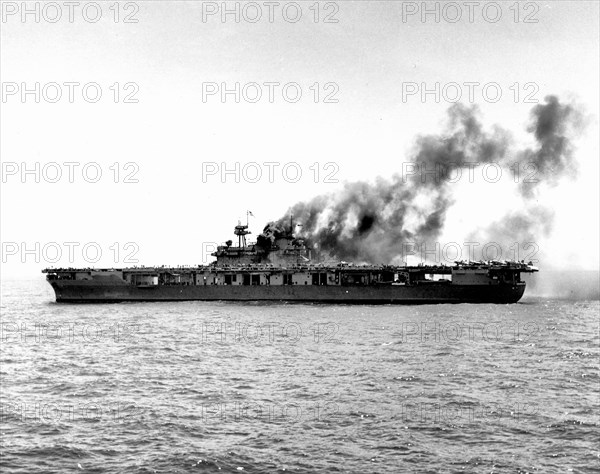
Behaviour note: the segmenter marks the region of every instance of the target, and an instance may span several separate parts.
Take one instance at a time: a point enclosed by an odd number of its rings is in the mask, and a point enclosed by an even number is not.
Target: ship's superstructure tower
[[[293,264],[305,263],[310,261],[311,253],[306,247],[302,239],[296,239],[293,234],[293,221],[290,219],[290,231],[277,231],[267,236],[263,231],[256,243],[246,241],[246,235],[252,234],[248,229],[248,221],[244,226],[239,220],[234,229],[234,233],[238,238],[238,246],[232,246],[231,240],[220,246],[211,255],[217,257],[216,266],[223,265],[256,264],[261,263],[282,266]]]
[[[234,234],[238,236],[238,247],[243,248],[247,246],[246,238],[245,236],[252,233],[248,230],[248,224],[244,225],[243,226],[239,220],[237,225],[234,230]]]

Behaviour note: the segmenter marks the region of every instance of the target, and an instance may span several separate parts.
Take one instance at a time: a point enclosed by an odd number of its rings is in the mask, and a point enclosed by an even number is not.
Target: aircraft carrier
[[[291,229],[266,238],[262,233],[255,243],[247,243],[248,225],[238,224],[233,231],[238,238],[238,246],[229,240],[212,254],[217,260],[209,265],[174,267],[140,267],[103,269],[85,268],[47,268],[42,271],[55,292],[57,303],[100,303],[134,301],[174,301],[197,300],[306,302],[376,304],[486,303],[516,303],[523,296],[526,284],[521,279],[521,274],[539,271],[531,262],[496,261],[482,262],[460,261],[450,265],[358,265],[346,262],[332,263],[318,263],[311,260],[311,251],[303,240],[294,237]]]

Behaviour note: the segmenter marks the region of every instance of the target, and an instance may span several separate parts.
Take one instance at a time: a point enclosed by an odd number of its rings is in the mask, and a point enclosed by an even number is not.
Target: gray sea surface
[[[366,472],[512,472],[600,472],[599,391],[599,302],[526,297],[515,305],[358,306],[307,304],[238,304],[218,302],[138,303],[75,305],[56,304],[50,286],[42,279],[3,281],[1,309],[1,435],[0,470],[13,473],[51,472],[62,473],[297,472],[301,473]]]

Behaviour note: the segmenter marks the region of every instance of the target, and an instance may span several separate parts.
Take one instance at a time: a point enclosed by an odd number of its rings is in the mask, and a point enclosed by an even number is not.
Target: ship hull
[[[144,287],[95,281],[79,281],[56,281],[50,282],[56,294],[56,301],[63,303],[99,303],[141,301],[257,301],[365,304],[429,304],[452,303],[516,303],[524,295],[525,285],[522,281],[514,285],[460,285],[448,283],[432,283],[413,285],[357,286],[303,286],[285,285],[275,286],[181,285],[165,286],[161,285]]]

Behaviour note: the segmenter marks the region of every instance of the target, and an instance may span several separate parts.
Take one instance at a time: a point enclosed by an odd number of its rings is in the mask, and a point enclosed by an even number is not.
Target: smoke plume
[[[534,240],[539,232],[549,233],[552,226],[552,212],[536,204],[534,199],[540,182],[555,186],[562,175],[574,172],[573,146],[569,137],[581,127],[581,115],[574,105],[561,103],[556,96],[547,96],[544,103],[532,107],[528,130],[533,136],[535,147],[515,151],[514,140],[509,132],[495,125],[489,132],[484,129],[478,108],[455,104],[448,109],[447,125],[443,134],[418,136],[410,156],[390,179],[377,178],[373,184],[366,182],[347,183],[338,193],[318,196],[307,202],[300,202],[291,207],[282,218],[267,225],[259,241],[271,240],[290,231],[290,215],[302,226],[295,229],[295,234],[320,251],[322,255],[356,262],[389,263],[400,255],[402,242],[435,242],[443,231],[448,211],[455,202],[453,192],[458,183],[452,178],[475,163],[496,163],[502,166],[518,161],[524,166],[535,167],[537,182],[519,182],[519,193],[523,202],[521,209],[506,216],[486,229],[473,229],[470,238],[510,241],[526,238]]]
[[[530,114],[530,124],[526,130],[535,137],[536,147],[515,152],[518,162],[523,165],[519,168],[525,172],[519,181],[519,188],[522,199],[522,206],[499,219],[486,228],[473,230],[468,239],[480,242],[496,242],[507,248],[513,242],[536,242],[541,237],[549,236],[552,230],[554,214],[552,210],[538,204],[535,199],[537,195],[539,184],[544,183],[549,186],[556,186],[563,176],[575,177],[577,173],[577,164],[573,156],[574,149],[571,138],[578,134],[584,127],[583,113],[572,104],[561,104],[557,96],[547,96],[544,104],[539,104],[533,107]],[[531,177],[526,178],[525,174]]]
[[[551,185],[555,185],[564,174],[576,175],[576,163],[573,159],[573,146],[569,137],[577,133],[583,126],[583,117],[580,111],[570,104],[561,104],[556,96],[547,96],[545,104],[536,105],[531,112],[531,122],[528,128],[529,133],[533,133],[538,146],[535,150],[529,149],[522,152],[519,160],[527,165],[541,178]],[[522,193],[528,197],[532,197],[534,187],[525,185],[532,183],[523,182]]]

